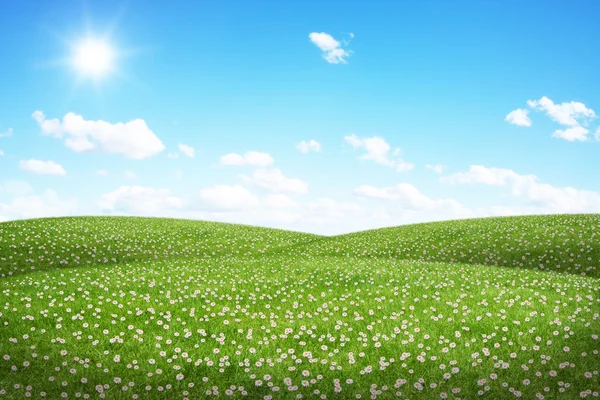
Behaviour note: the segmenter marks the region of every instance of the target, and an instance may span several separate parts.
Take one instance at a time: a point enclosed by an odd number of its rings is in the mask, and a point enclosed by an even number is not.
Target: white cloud
[[[66,138],[64,142],[67,147],[77,152],[84,152],[96,149],[105,153],[119,154],[132,159],[142,159],[150,157],[164,150],[164,146],[160,139],[149,129],[145,121],[141,119],[137,119],[124,123],[110,123],[100,120],[96,121],[85,120],[80,116],[70,112],[63,117],[62,123],[57,119],[47,120],[44,114],[40,111],[36,111],[31,115],[38,123],[42,129],[42,133],[60,139]]]
[[[137,177],[137,176],[134,171],[128,170],[124,172],[126,178],[131,179],[136,179]]]
[[[100,169],[96,171],[96,174],[99,176],[107,176],[109,174],[108,171],[107,171],[103,169]]]
[[[269,194],[265,200],[265,204],[269,207],[279,208],[296,207],[299,205],[285,194]]]
[[[403,224],[438,221],[457,219],[515,215],[538,214],[546,212],[543,208],[532,206],[509,207],[503,206],[493,206],[470,208],[463,205],[454,199],[429,197],[410,184],[403,183],[395,186],[379,188],[367,185],[363,185],[354,189],[354,193],[358,198],[379,200],[382,207],[369,214],[367,218],[361,220],[356,230],[366,229],[370,224],[374,227],[395,226]]]
[[[0,138],[7,137],[8,137],[12,136],[13,132],[13,128],[8,128],[8,130],[6,132],[2,133],[0,133]]]
[[[311,139],[310,141],[304,141],[304,140],[297,144],[296,148],[303,153],[306,153],[312,150],[317,152],[321,151],[321,145],[320,143],[316,141]]]
[[[3,150],[0,150],[0,156],[4,156],[4,154]]]
[[[576,126],[561,130],[556,130],[551,137],[564,139],[571,142],[576,141],[584,141],[588,140],[587,134],[589,133],[589,130],[581,126]]]
[[[180,209],[184,206],[183,200],[171,194],[170,190],[136,186],[122,186],[114,191],[103,195],[98,202],[98,206],[102,211],[117,212],[123,212],[135,214],[154,215],[160,215],[171,210]]]
[[[442,173],[445,167],[444,166],[440,164],[434,165],[426,164],[426,168],[431,170],[437,173]]]
[[[379,164],[389,166],[393,166],[394,162],[389,159],[389,154],[390,146],[382,137],[371,137],[362,139],[354,134],[344,137],[346,141],[356,148],[362,147],[368,152],[359,159],[372,160]]]
[[[552,119],[562,125],[571,126],[575,126],[580,125],[579,119],[585,120],[597,117],[593,110],[588,108],[581,102],[564,102],[560,104],[555,104],[552,100],[545,96],[544,96],[539,100],[528,100],[527,104],[532,108],[543,111]]]
[[[188,157],[193,158],[195,157],[195,152],[194,148],[188,145],[183,144],[179,143],[178,145],[178,149],[185,155]]]
[[[52,190],[47,190],[40,195],[21,195],[14,198],[9,203],[0,203],[0,214],[9,219],[39,218],[46,217],[63,216],[71,214],[77,209],[77,199],[71,198],[60,198],[56,192]]]
[[[179,154],[175,153],[168,153],[168,158],[172,158],[175,159],[179,158]]]
[[[513,196],[526,199],[541,213],[547,213],[600,212],[600,193],[587,190],[575,189],[571,187],[560,188],[544,183],[540,183],[538,178],[534,175],[522,175],[508,169],[496,168],[490,168],[480,165],[472,165],[467,172],[455,174],[441,179],[442,182],[464,184],[474,184],[479,183],[489,185],[509,188]]]
[[[44,161],[32,159],[28,160],[24,160],[20,161],[20,168],[26,171],[37,174],[48,175],[58,175],[62,176],[67,174],[66,170],[59,164],[52,161]]]
[[[412,185],[406,183],[402,183],[395,186],[389,187],[379,188],[368,185],[361,185],[352,192],[359,197],[376,199],[394,202],[396,206],[409,210],[431,210],[443,208],[458,210],[465,209],[457,201],[450,199],[435,199],[428,197],[420,192],[417,188]]]
[[[254,151],[248,151],[243,156],[236,153],[230,153],[225,155],[220,158],[220,164],[228,166],[250,166],[265,167],[271,165],[274,161],[272,157],[267,153],[258,152]]]
[[[480,183],[493,186],[506,186],[509,181],[519,179],[520,175],[511,170],[499,168],[490,168],[480,165],[471,165],[468,172],[456,173],[447,177],[440,178],[441,183],[462,184],[471,184]],[[534,175],[529,175],[526,179],[533,179]]]
[[[406,162],[400,159],[394,160],[390,158],[389,152],[391,148],[389,144],[382,138],[377,136],[373,137],[361,138],[354,134],[349,136],[345,136],[344,139],[355,148],[364,148],[367,153],[359,157],[359,159],[367,160],[371,160],[381,165],[391,167],[395,167],[398,172],[408,171],[414,168],[414,164]],[[393,153],[393,156],[399,156],[400,152],[400,148],[396,148]]]
[[[336,40],[330,35],[323,32],[319,33],[315,32],[309,33],[309,38],[319,49],[323,51],[323,58],[329,63],[335,64],[344,63],[348,62],[344,59],[350,56],[350,52],[342,48],[340,43]]]
[[[308,183],[296,178],[286,178],[278,168],[271,168],[269,169],[258,169],[254,171],[251,177],[240,175],[240,176],[244,181],[263,188],[272,192],[286,192],[300,194],[308,193]]]
[[[257,197],[240,185],[216,185],[216,186],[204,188],[200,192],[200,197],[203,202],[212,207],[225,210],[238,210],[258,207],[260,203]]]
[[[529,110],[525,109],[516,109],[508,114],[505,118],[505,122],[506,121],[512,124],[520,126],[527,127],[531,126],[531,120],[528,116]]]

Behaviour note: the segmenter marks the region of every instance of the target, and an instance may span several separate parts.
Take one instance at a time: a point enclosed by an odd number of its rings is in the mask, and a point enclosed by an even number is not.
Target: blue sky
[[[592,45],[600,33],[596,19],[600,6],[590,1],[462,1],[327,1],[277,2],[273,1],[205,2],[175,1],[18,1],[3,6],[0,22],[0,40],[2,88],[0,99],[0,220],[66,215],[150,215],[215,220],[331,234],[424,221],[485,216],[600,211],[600,181],[596,179],[599,163],[600,92],[596,78],[600,58]],[[90,74],[103,60],[81,50],[84,38],[101,41],[112,50],[110,68],[102,74]]]

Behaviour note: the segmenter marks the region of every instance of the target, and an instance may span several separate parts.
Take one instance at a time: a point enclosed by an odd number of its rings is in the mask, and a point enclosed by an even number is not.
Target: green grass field
[[[462,220],[388,228],[330,237],[232,224],[152,218],[97,217],[51,218],[0,223],[0,399],[40,398],[181,399],[212,398],[284,399],[367,398],[434,399],[572,399],[599,397],[600,388],[600,215],[555,215]]]

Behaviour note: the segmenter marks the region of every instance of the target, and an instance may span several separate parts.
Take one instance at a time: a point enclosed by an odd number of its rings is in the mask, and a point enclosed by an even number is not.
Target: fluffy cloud
[[[309,38],[319,49],[323,51],[323,58],[329,63],[335,64],[344,63],[348,62],[344,59],[350,56],[350,52],[345,50],[338,41],[334,39],[331,35],[323,32],[319,33],[315,32],[309,33]]]
[[[426,164],[426,168],[431,170],[437,173],[442,173],[445,167],[444,166],[440,164],[434,165]]]
[[[305,141],[304,140],[297,144],[296,148],[303,153],[306,153],[312,150],[317,152],[321,151],[321,144],[315,140]]]
[[[4,156],[4,154],[3,150],[0,150],[0,156]]]
[[[183,200],[171,194],[170,190],[136,186],[122,186],[114,191],[103,195],[98,202],[98,206],[102,211],[117,212],[122,212],[140,215],[160,215],[175,209],[181,209],[184,205]]]
[[[8,137],[12,136],[13,132],[13,128],[8,128],[8,130],[6,132],[0,133],[0,138],[7,137]]]
[[[124,174],[126,178],[131,179],[136,179],[137,177],[137,176],[134,171],[128,170],[124,172]]]
[[[143,159],[151,157],[165,149],[163,143],[148,127],[145,121],[141,119],[137,119],[124,123],[110,123],[100,120],[96,121],[85,120],[80,116],[70,112],[65,115],[62,122],[57,119],[48,120],[41,111],[35,111],[31,116],[38,122],[43,134],[52,136],[59,139],[65,138],[64,142],[67,147],[77,152],[83,152],[97,150],[107,153],[119,154],[132,159]]]
[[[24,160],[20,161],[20,168],[26,171],[37,174],[48,175],[58,175],[62,176],[67,174],[66,170],[59,164],[52,161],[44,161],[32,159],[28,160]]]
[[[239,210],[257,207],[260,205],[259,199],[241,185],[217,185],[216,186],[204,188],[200,192],[200,199],[206,204],[214,208],[226,210]]]
[[[220,164],[228,166],[250,166],[265,167],[271,165],[274,161],[272,157],[267,153],[258,152],[254,151],[248,151],[243,156],[236,153],[230,153],[225,155],[220,158]]]
[[[560,104],[555,104],[552,100],[545,96],[544,96],[539,100],[528,100],[527,104],[532,108],[543,111],[552,119],[562,125],[571,126],[576,126],[580,124],[579,119],[586,119],[595,118],[596,116],[595,112],[591,109],[587,108],[583,103],[571,101],[572,102],[564,102]]]
[[[506,121],[512,124],[520,126],[527,127],[531,126],[531,121],[528,116],[529,110],[525,109],[516,109],[508,114],[505,118],[505,122]]]
[[[367,153],[359,157],[359,159],[367,160],[371,160],[379,164],[390,167],[394,167],[399,172],[409,171],[414,168],[414,164],[405,162],[399,158],[395,160],[391,159],[389,153],[391,146],[382,138],[377,136],[365,138],[359,138],[357,135],[353,134],[352,135],[344,137],[345,141],[347,142],[355,148],[364,148]],[[393,156],[399,156],[400,152],[400,148],[396,148],[393,153]]]
[[[183,144],[179,143],[178,145],[178,149],[185,155],[188,157],[193,158],[195,157],[195,152],[194,148],[188,145]]]
[[[522,175],[508,169],[496,168],[490,168],[480,165],[472,165],[467,172],[455,174],[441,179],[442,182],[458,184],[482,184],[509,188],[513,196],[523,198],[527,200],[542,213],[571,213],[600,212],[600,193],[568,187],[560,188],[544,183],[540,183],[538,178],[534,175]]]
[[[20,195],[12,199],[12,201],[5,203],[0,203],[0,215],[2,215],[7,219],[19,219],[49,217],[71,215],[77,209],[77,199],[71,198],[61,198],[54,190],[47,190],[40,195]]]
[[[266,169],[262,168],[254,171],[251,177],[243,175],[240,176],[244,181],[263,188],[272,192],[286,192],[298,194],[302,194],[307,193],[309,184],[299,179],[286,177],[278,168],[272,168]]]
[[[564,139],[568,141],[585,141],[588,139],[587,135],[589,132],[589,130],[581,126],[576,126],[562,130],[557,130],[553,133],[552,137]]]
[[[101,169],[99,170],[97,170],[96,173],[98,176],[107,176],[109,174],[108,171]]]
[[[528,100],[527,103],[531,108],[545,112],[551,119],[568,128],[563,130],[556,130],[551,137],[563,139],[569,141],[587,141],[589,130],[585,128],[589,120],[596,118],[597,116],[593,110],[586,107],[584,103],[574,101],[557,104],[544,95],[540,100]]]

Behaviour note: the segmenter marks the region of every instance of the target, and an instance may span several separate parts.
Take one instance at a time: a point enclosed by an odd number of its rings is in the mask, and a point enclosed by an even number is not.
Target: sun
[[[78,43],[75,47],[72,61],[74,67],[80,74],[97,78],[105,75],[110,72],[113,66],[114,52],[109,43],[104,40],[91,38],[87,38]]]
[[[123,2],[116,15],[108,24],[104,31],[98,31],[92,28],[88,11],[84,9],[84,30],[79,33],[72,32],[68,35],[61,34],[50,27],[44,27],[45,31],[64,45],[63,55],[57,58],[36,62],[36,68],[42,69],[59,67],[66,70],[73,79],[71,87],[67,91],[65,102],[70,102],[76,91],[83,88],[88,89],[89,85],[93,86],[97,95],[102,98],[103,86],[108,85],[112,90],[124,83],[128,83],[144,90],[149,89],[148,85],[130,73],[125,68],[132,65],[131,63],[123,63],[124,60],[155,50],[155,46],[132,47],[126,46],[118,38],[115,33],[129,2]]]

